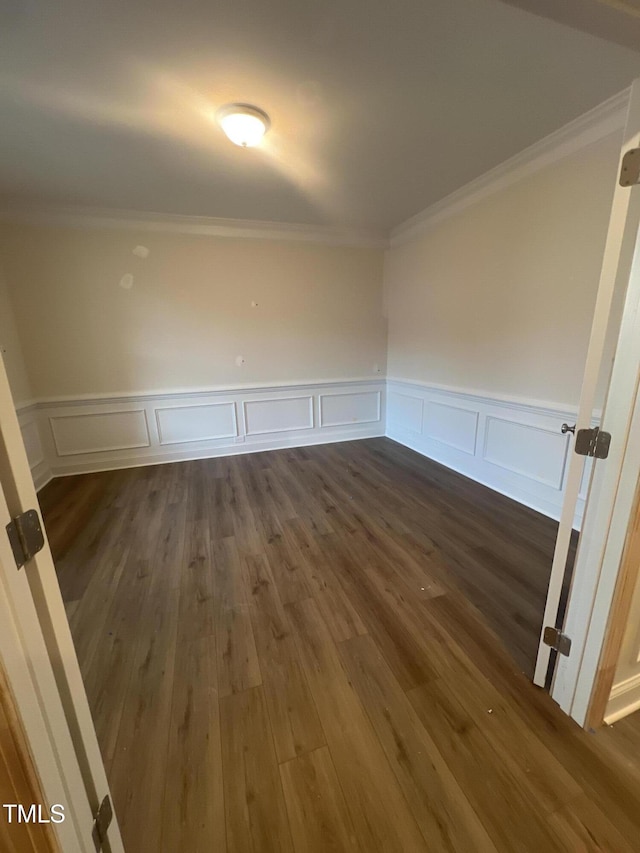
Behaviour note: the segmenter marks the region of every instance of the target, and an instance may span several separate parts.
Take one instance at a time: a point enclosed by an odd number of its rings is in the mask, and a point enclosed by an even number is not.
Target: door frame
[[[585,728],[595,729],[603,724],[605,717],[625,636],[635,590],[640,572],[640,483],[639,481],[625,544],[622,562],[615,589],[604,643],[599,660],[598,667],[585,720]]]

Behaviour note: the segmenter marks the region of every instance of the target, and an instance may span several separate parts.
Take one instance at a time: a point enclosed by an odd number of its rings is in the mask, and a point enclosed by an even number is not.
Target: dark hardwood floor
[[[384,438],[56,479],[39,495],[115,803],[128,853],[316,851],[464,851],[567,851],[640,851],[639,727],[632,720],[594,736],[581,731],[526,677],[533,665],[555,533],[555,523]]]

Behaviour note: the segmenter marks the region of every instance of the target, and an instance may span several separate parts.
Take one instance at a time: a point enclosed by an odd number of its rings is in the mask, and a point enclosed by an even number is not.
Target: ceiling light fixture
[[[255,106],[239,103],[235,103],[221,107],[216,114],[217,121],[228,138],[235,144],[241,147],[253,147],[259,144],[262,138],[270,126],[270,120],[267,114]]]

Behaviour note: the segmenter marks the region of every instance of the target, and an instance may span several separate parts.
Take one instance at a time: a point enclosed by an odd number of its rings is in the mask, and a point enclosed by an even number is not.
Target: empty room
[[[0,850],[151,853],[389,851],[638,851],[640,815],[640,4],[605,0],[440,0],[208,3],[11,0],[0,14]]]

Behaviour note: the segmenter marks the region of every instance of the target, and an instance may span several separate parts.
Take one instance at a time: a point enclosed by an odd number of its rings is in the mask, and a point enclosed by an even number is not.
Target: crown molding
[[[85,207],[28,206],[0,207],[0,222],[19,224],[85,228],[122,229],[149,232],[286,241],[297,241],[339,246],[371,248],[387,248],[388,238],[380,232],[347,228],[269,221],[231,219]]]
[[[630,87],[530,146],[394,228],[390,235],[390,246],[395,247],[413,239],[439,222],[460,212],[483,199],[552,164],[624,128],[628,106]]]

